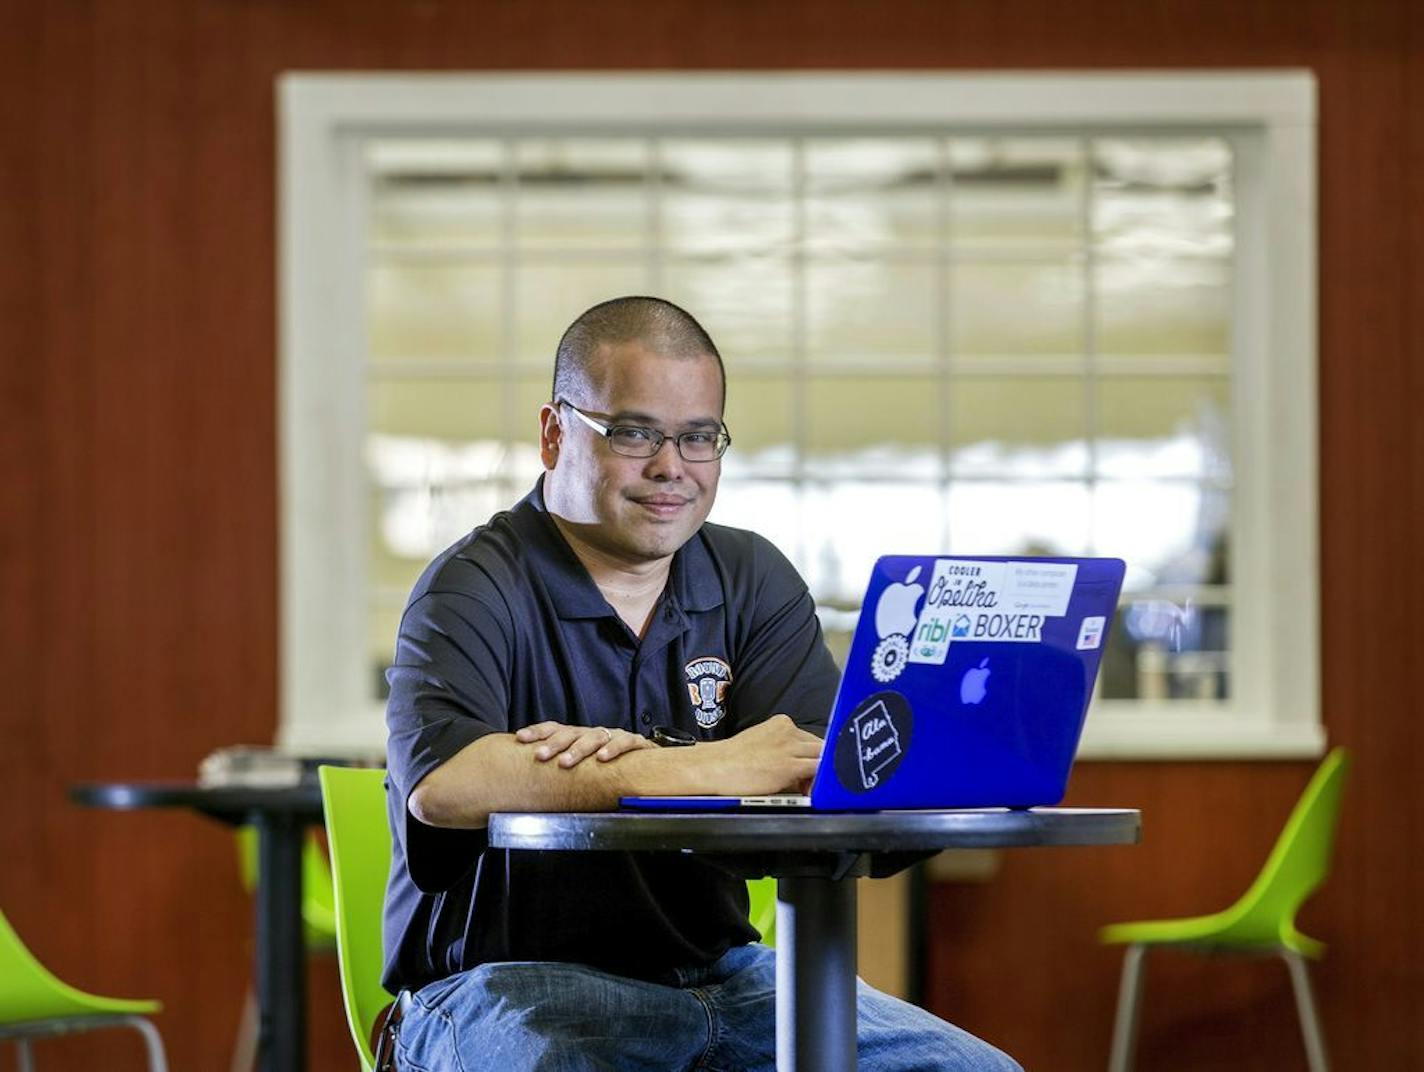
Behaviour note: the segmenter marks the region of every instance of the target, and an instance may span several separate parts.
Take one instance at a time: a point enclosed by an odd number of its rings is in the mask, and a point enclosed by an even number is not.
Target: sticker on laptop
[[[851,792],[864,793],[881,786],[893,776],[909,749],[913,726],[913,716],[908,700],[894,691],[884,691],[865,698],[843,725],[835,744],[834,767],[838,781]]]
[[[906,640],[903,663],[943,665],[953,640],[1035,643],[1041,640],[1045,619],[1063,616],[1067,611],[1078,569],[1077,563],[1030,561],[991,562],[968,559],[936,559],[927,589],[914,585],[924,591],[924,604]],[[882,640],[871,669],[877,680],[890,681],[903,669],[903,664],[893,666],[894,674],[882,677],[886,633],[881,632]],[[907,585],[891,585],[881,595],[881,606],[894,589],[896,606],[912,604],[903,590]],[[877,630],[881,625],[881,615],[877,606]]]
[[[910,635],[916,631],[917,615],[916,609],[925,591],[924,586],[916,582],[922,571],[918,564],[908,572],[903,583],[893,582],[882,590],[876,605],[874,619],[879,642],[872,656],[871,669],[872,676],[881,683],[889,683],[899,676],[910,657]]]
[[[1077,650],[1097,650],[1101,645],[1106,623],[1106,616],[1087,616],[1082,621],[1076,644]]]

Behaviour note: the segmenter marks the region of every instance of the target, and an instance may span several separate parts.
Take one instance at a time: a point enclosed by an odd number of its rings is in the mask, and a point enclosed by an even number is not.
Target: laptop
[[[812,809],[826,811],[992,807],[1024,808],[1058,803],[1063,797],[1126,569],[1122,560],[1104,558],[885,556],[875,563],[830,718],[821,759],[808,795],[736,796],[629,796],[620,802],[627,809],[676,811]]]

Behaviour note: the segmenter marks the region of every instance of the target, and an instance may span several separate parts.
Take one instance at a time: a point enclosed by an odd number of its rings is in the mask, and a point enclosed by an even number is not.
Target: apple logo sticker
[[[875,625],[880,642],[872,655],[871,672],[874,679],[885,684],[892,681],[903,671],[909,655],[908,637],[914,630],[917,620],[916,608],[925,588],[916,582],[922,568],[917,565],[908,572],[904,583],[892,583],[881,592],[875,611]]]
[[[976,705],[982,702],[986,696],[988,687],[987,682],[992,672],[988,665],[989,660],[985,656],[977,667],[973,667],[966,671],[961,680],[960,687],[960,698],[962,703]]]
[[[897,770],[910,747],[913,727],[912,709],[905,697],[893,691],[881,691],[862,701],[841,728],[835,744],[834,767],[838,781],[851,792],[864,793],[884,784]]]

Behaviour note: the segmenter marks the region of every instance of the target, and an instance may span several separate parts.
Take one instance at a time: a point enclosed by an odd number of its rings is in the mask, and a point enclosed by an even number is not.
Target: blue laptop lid
[[[1123,578],[1124,564],[1118,559],[887,556],[876,562],[849,653],[826,738],[835,762],[821,766],[811,792],[815,808],[861,810],[881,808],[1027,806],[1054,804],[1062,799]]]

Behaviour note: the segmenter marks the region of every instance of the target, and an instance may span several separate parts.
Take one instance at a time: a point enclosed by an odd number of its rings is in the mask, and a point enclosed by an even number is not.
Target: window
[[[844,651],[873,557],[886,552],[1109,554],[1129,561],[1128,583],[1084,740],[1085,755],[1306,755],[1320,745],[1315,676],[1286,670],[1315,664],[1312,84],[1305,75],[894,78],[885,76],[475,78],[289,77],[284,84],[284,740],[308,748],[379,743],[382,675],[409,587],[429,557],[526,491],[539,471],[534,412],[548,397],[553,345],[573,315],[618,293],[657,293],[688,307],[717,338],[730,371],[728,423],[735,437],[713,519],[759,529],[796,561],[816,596],[833,650]]]

